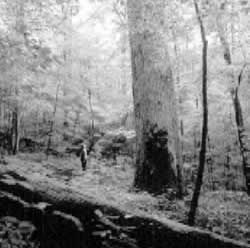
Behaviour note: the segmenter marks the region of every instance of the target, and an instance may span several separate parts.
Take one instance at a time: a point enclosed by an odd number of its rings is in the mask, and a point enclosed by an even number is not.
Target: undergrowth
[[[63,183],[77,191],[95,198],[103,202],[107,202],[127,211],[133,214],[137,214],[146,213],[161,219],[170,219],[185,223],[190,204],[191,190],[189,190],[189,194],[182,200],[172,199],[168,195],[164,194],[156,197],[144,192],[134,192],[131,187],[133,183],[134,168],[130,158],[119,156],[116,161],[109,159],[100,159],[93,157],[90,158],[85,172],[82,171],[79,159],[74,156],[70,156],[66,158],[61,158],[49,157],[48,160],[44,154],[21,154],[15,157],[11,157],[7,158],[9,165],[3,167],[6,169],[18,171],[19,173],[30,174],[34,177],[47,178]],[[196,225],[203,229],[207,230],[232,238],[250,243],[250,207],[249,205],[250,199],[244,192],[236,191],[227,191],[222,189],[215,191],[209,191],[205,186],[199,201],[199,207],[196,220]]]

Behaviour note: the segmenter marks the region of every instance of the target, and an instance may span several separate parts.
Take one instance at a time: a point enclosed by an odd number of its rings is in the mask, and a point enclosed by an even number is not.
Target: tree
[[[177,188],[178,183],[177,176],[177,168],[180,161],[178,126],[178,120],[176,110],[176,104],[174,84],[167,46],[165,42],[165,0],[129,0],[127,3],[132,66],[133,88],[136,134],[137,135],[136,142],[137,146],[136,157],[136,164],[137,168],[135,178],[135,187],[157,193],[163,191],[165,187]]]
[[[250,179],[248,175],[247,171],[250,166],[250,151],[248,146],[248,142],[247,135],[245,131],[244,119],[243,116],[242,105],[240,100],[239,93],[242,77],[246,64],[244,64],[237,78],[237,82],[235,84],[231,89],[231,96],[233,103],[234,110],[235,116],[235,121],[237,128],[238,138],[242,160],[243,173],[244,173],[247,192],[250,195]],[[223,2],[220,6],[219,14],[217,16],[216,21],[218,33],[223,50],[223,54],[225,63],[230,67],[233,63],[233,57],[230,51],[230,46],[227,40],[225,29],[223,24],[223,20],[222,15],[225,10],[226,2]],[[232,86],[234,83],[234,77],[232,80]]]
[[[56,93],[54,107],[52,118],[52,120],[50,120],[50,127],[48,135],[48,140],[46,152],[47,157],[49,156],[49,152],[51,147],[51,143],[54,129],[54,125],[56,113],[57,112],[58,100],[60,87],[60,83],[59,82],[56,88]]]
[[[19,152],[19,148],[20,130],[20,111],[17,102],[14,105],[12,115],[12,125],[11,129],[12,143],[12,150],[13,154],[15,154]],[[25,32],[24,27],[25,29],[24,10],[24,3],[21,1],[16,1],[16,5],[17,5],[15,10],[16,14],[16,23],[15,28],[16,34],[17,36],[21,35],[23,44],[25,41],[25,36],[22,34]],[[22,65],[24,58],[20,53],[19,59],[18,57],[20,63],[18,72],[16,74],[16,81],[15,83],[13,92],[15,97],[18,98],[19,96],[19,92],[18,81],[23,81],[23,77],[24,75]]]
[[[190,225],[194,225],[196,211],[198,204],[199,197],[203,179],[203,176],[206,158],[206,146],[207,142],[208,124],[208,114],[207,91],[207,42],[205,30],[203,22],[197,1],[195,0],[194,0],[194,4],[196,13],[200,28],[202,41],[203,45],[202,60],[202,85],[203,107],[203,120],[202,135],[200,152],[199,157],[199,165],[197,177],[194,191],[193,196],[191,202],[190,211],[188,217],[188,224]]]

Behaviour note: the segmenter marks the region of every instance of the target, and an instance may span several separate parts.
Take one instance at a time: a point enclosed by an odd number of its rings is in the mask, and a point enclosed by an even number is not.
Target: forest
[[[250,0],[21,0],[0,0],[0,225],[0,247],[7,248],[184,248],[245,248],[250,247],[250,53]]]

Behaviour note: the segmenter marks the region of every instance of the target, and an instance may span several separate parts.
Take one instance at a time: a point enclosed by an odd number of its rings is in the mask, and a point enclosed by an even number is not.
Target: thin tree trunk
[[[52,138],[54,129],[54,126],[55,118],[57,110],[58,98],[60,86],[60,82],[57,86],[56,91],[56,96],[54,105],[54,109],[53,113],[52,120],[50,120],[50,127],[48,135],[49,136],[48,139],[47,147],[46,152],[47,158],[49,155],[49,151],[51,147]]]
[[[196,209],[197,211],[199,197],[202,185],[203,180],[203,176],[206,158],[206,147],[208,128],[208,113],[207,90],[207,54],[208,44],[206,39],[206,35],[205,31],[198,4],[196,0],[194,0],[194,5],[196,13],[200,28],[202,41],[203,45],[202,58],[202,85],[203,107],[203,122],[202,133],[201,146],[199,158],[199,165],[197,177],[194,191],[193,196],[191,202],[190,210],[188,216],[188,224],[190,225],[194,225],[195,221]]]
[[[180,87],[180,80],[181,82],[180,73],[180,63],[179,58],[178,47],[176,34],[173,30],[174,47],[174,49],[176,60],[176,84],[179,89]],[[184,134],[184,124],[182,119],[180,119],[180,131],[182,137]],[[182,102],[182,98],[180,94],[179,93],[179,97],[178,102],[180,106]]]
[[[75,113],[76,115],[73,128],[73,137],[75,137],[76,133],[76,129],[79,124],[80,116],[80,111],[76,111]]]
[[[234,90],[231,92],[234,106],[236,123],[237,127],[238,139],[239,141],[240,151],[242,158],[243,173],[245,177],[245,183],[248,195],[249,193],[250,195],[250,151],[247,144],[248,141],[246,135],[244,124],[242,109],[238,94],[239,94],[239,89],[244,69],[244,65],[238,77],[238,83]]]
[[[64,20],[65,30],[63,36],[64,34],[64,41],[65,45],[70,47],[65,47],[63,54],[64,62],[66,70],[65,81],[63,87],[63,95],[64,99],[67,97],[68,93],[68,86],[72,84],[73,73],[72,70],[72,32],[72,17],[71,4],[68,3],[67,5],[62,5],[62,13],[64,16]],[[69,129],[69,122],[68,118],[69,110],[68,112],[67,107],[66,105],[64,110],[63,129],[63,139],[67,141],[68,134],[67,136],[67,132]]]
[[[62,88],[63,88],[63,99],[66,99],[68,94],[68,89],[67,85],[69,85],[71,80],[71,75],[69,71],[68,72],[68,67],[71,60],[70,54],[69,51],[65,50],[63,53],[64,62],[66,69],[65,81]],[[66,136],[67,130],[69,126],[68,118],[68,114],[67,105],[66,107],[64,103],[64,108],[63,125],[63,139],[66,140],[67,140]],[[66,32],[64,35],[64,42],[66,42],[67,41],[66,36]]]
[[[231,91],[231,95],[233,103],[234,110],[235,116],[235,120],[237,128],[238,139],[239,143],[240,153],[242,158],[242,162],[243,172],[245,178],[245,182],[247,193],[250,194],[250,150],[247,143],[247,139],[245,131],[244,121],[243,115],[242,108],[239,96],[239,89],[241,82],[243,72],[246,65],[244,65],[239,75],[237,80],[237,84]],[[232,65],[232,56],[230,52],[230,48],[227,40],[221,17],[221,15],[218,15],[216,19],[217,23],[218,34],[224,51],[224,59],[227,65]],[[220,11],[224,11],[225,5],[226,4],[222,4],[220,8]]]
[[[4,109],[3,106],[4,108],[4,103],[2,102],[2,98],[1,96],[0,103],[0,131],[3,132],[4,122]],[[2,91],[1,87],[0,90],[1,91]]]
[[[34,130],[35,128],[34,139],[36,141],[38,141],[39,131],[39,111],[37,108],[35,117]]]
[[[183,185],[182,181],[183,181],[182,171],[183,161],[182,157],[183,147],[183,143],[181,139],[178,139],[178,144],[177,151],[179,151],[177,155],[177,179],[179,192],[178,196],[182,197],[184,192]],[[176,60],[176,85],[178,88],[179,91],[180,89],[180,64],[178,51],[178,47],[176,34],[174,30],[173,29],[174,48]],[[182,138],[183,138],[184,132],[184,124],[182,119],[180,119],[179,122],[179,128],[180,126],[179,132],[180,132],[179,136]],[[178,105],[179,105],[177,109],[181,109],[180,108],[182,101],[181,95],[179,93]],[[177,117],[175,118],[178,118],[179,114],[180,111],[177,111]]]
[[[16,155],[18,153],[19,149],[19,127],[20,122],[19,118],[18,107],[16,107],[12,114],[12,151],[13,155]]]
[[[12,126],[11,130],[12,144],[12,154],[15,155],[19,152],[19,143],[20,135],[19,131],[20,127],[20,116],[19,109],[17,105],[17,103],[12,112]],[[18,93],[19,94],[17,86],[15,86],[14,91],[15,96],[18,97]]]
[[[94,119],[94,114],[92,102],[92,92],[89,88],[88,90],[88,97],[89,105],[91,116],[91,137],[93,138],[95,126]]]
[[[19,135],[20,129],[20,110],[18,106],[18,103],[15,103],[13,112],[12,113],[12,130],[11,128],[12,136],[12,151],[13,155],[17,154],[19,151],[19,145],[20,133]],[[16,14],[16,18],[15,22],[16,22],[15,26],[16,30],[16,34],[19,35],[24,33],[23,29],[25,25],[25,2],[20,0],[16,1],[16,10],[15,8]],[[21,71],[22,72],[18,71],[16,77],[16,81],[14,87],[14,95],[17,99],[18,98],[19,92],[19,84],[23,79],[23,72]],[[24,62],[21,54],[21,58],[22,62],[20,60],[19,63],[24,63],[25,61]]]
[[[213,157],[212,150],[211,141],[209,136],[207,136],[208,150],[209,155],[206,160],[208,172],[209,179],[211,186],[211,190],[214,191],[215,191],[215,184],[213,174],[214,176],[213,161]]]

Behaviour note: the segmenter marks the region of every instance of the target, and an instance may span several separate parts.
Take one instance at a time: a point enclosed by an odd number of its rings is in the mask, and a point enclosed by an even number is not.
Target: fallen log
[[[83,227],[81,223],[77,218],[59,211],[53,210],[50,205],[46,204],[31,204],[26,202],[19,198],[14,196],[11,194],[1,191],[0,194],[0,201],[1,205],[0,212],[0,216],[13,216],[21,220],[30,221],[35,225],[37,229],[34,235],[39,240],[41,247],[52,247],[56,243],[59,247],[64,248],[72,247],[87,248],[84,239],[84,231]]]
[[[22,219],[26,217],[38,226],[42,223],[48,223],[45,225],[50,227],[52,222],[54,229],[58,227],[65,236],[68,225],[71,231],[75,229],[70,228],[74,222],[74,227],[82,225],[82,231],[76,229],[76,233],[81,236],[84,247],[93,248],[105,247],[116,248],[146,248],[150,247],[157,248],[183,248],[190,247],[194,248],[198,247],[207,248],[250,248],[250,245],[245,244],[234,240],[228,239],[210,232],[202,231],[196,228],[190,227],[171,221],[164,221],[144,215],[140,216],[134,216],[122,210],[101,202],[64,186],[51,181],[43,181],[36,179],[27,178],[23,175],[19,176],[12,172],[0,175],[0,189],[6,197],[7,192],[11,196],[20,200],[7,205],[14,209],[18,206],[19,211],[13,211],[10,213],[14,216],[22,214],[22,208],[32,214],[21,215]],[[0,198],[0,203],[2,207],[5,198]],[[73,231],[67,235],[71,236],[75,235]],[[70,245],[67,247],[79,247],[81,246]],[[75,225],[74,219],[80,225]],[[44,212],[46,217],[44,222]]]

